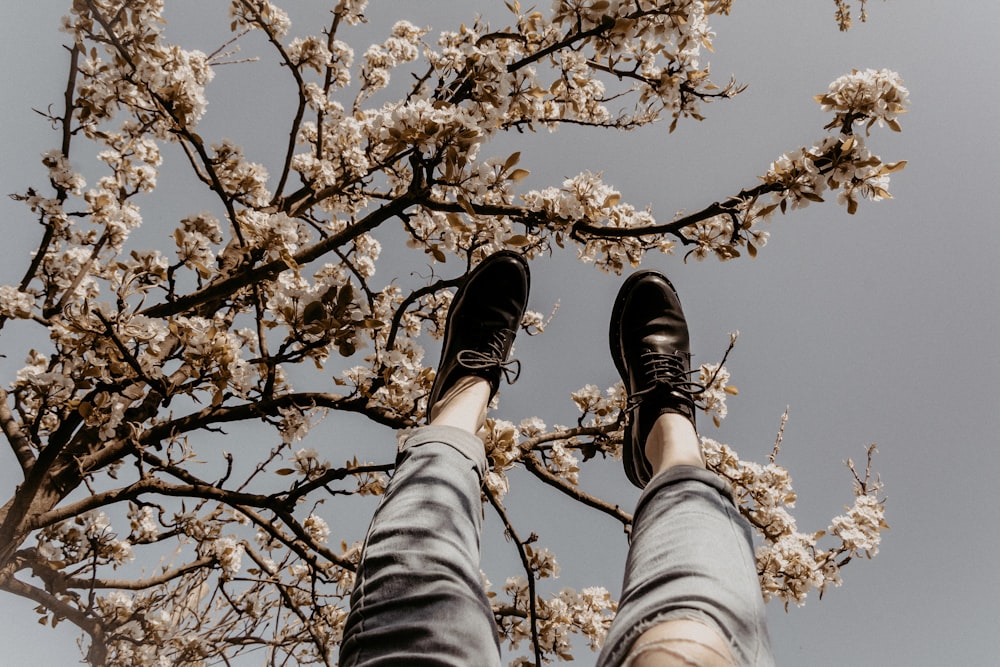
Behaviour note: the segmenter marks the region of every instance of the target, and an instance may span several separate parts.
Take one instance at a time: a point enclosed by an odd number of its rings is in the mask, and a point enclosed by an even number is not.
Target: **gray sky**
[[[831,201],[770,222],[771,239],[756,260],[688,262],[652,254],[644,265],[667,271],[680,292],[692,330],[696,361],[720,357],[731,330],[740,329],[741,339],[728,364],[741,395],[730,400],[730,415],[718,432],[703,419],[702,432],[732,445],[746,458],[765,459],[787,404],[791,412],[779,461],[790,469],[799,497],[797,516],[801,530],[820,530],[851,501],[851,478],[842,461],[863,458],[865,444],[877,442],[890,526],[877,559],[845,567],[844,586],[789,612],[772,603],[771,627],[779,665],[993,665],[1000,650],[1000,575],[993,564],[1000,542],[988,503],[1000,471],[996,434],[1000,428],[1000,350],[996,344],[998,264],[994,206],[997,176],[998,51],[994,41],[1000,6],[982,1],[950,6],[929,0],[871,2],[870,21],[847,34],[837,32],[830,0],[738,0],[732,17],[714,19],[716,54],[706,54],[718,82],[733,76],[751,86],[738,99],[705,107],[706,122],[684,121],[672,136],[664,125],[628,136],[573,131],[532,135],[517,145],[536,185],[556,183],[585,169],[599,171],[635,205],[650,204],[662,220],[680,209],[695,210],[751,185],[778,154],[818,140],[828,119],[811,98],[851,68],[894,68],[911,91],[911,112],[902,117],[903,134],[875,129],[868,145],[887,161],[907,159],[907,170],[893,176],[894,202],[863,203],[855,217]],[[574,419],[568,393],[589,382],[605,388],[617,380],[607,349],[607,320],[620,280],[579,264],[570,252],[533,265],[532,307],[545,312],[558,300],[561,308],[545,335],[517,342],[525,370],[519,385],[504,391],[497,416],[516,420],[535,414],[552,423]],[[64,2],[48,1],[0,5],[2,113],[0,183],[4,195],[44,181],[38,156],[58,139],[31,109],[60,104],[65,62],[57,25]],[[562,585],[619,587],[625,542],[618,530],[552,494],[516,499],[526,480],[515,477],[510,501],[515,519],[543,515],[536,528],[562,564]],[[212,104],[200,131],[207,137],[232,136],[254,160],[285,143],[284,126],[273,134],[235,93],[248,84],[239,68],[225,68],[207,91]],[[79,656],[69,624],[54,631],[37,625],[29,603],[3,596],[0,664],[71,665]],[[0,206],[6,261],[0,269],[0,284],[17,282],[40,232],[22,206],[3,197]],[[441,31],[471,17],[435,10],[434,2],[384,3],[374,1],[369,15],[408,19]],[[629,508],[637,495],[615,465],[584,468],[583,484]],[[5,329],[0,363],[7,384],[31,343],[12,338]],[[487,525],[486,549],[497,554],[497,575],[514,573],[512,552],[494,525]],[[7,498],[17,479],[7,449],[0,452],[0,496]],[[391,434],[359,430],[379,452],[394,445]],[[580,650],[577,664],[591,664],[593,657]],[[323,450],[322,433],[305,444]],[[371,39],[351,42],[359,55]],[[320,16],[330,2],[310,2]],[[187,197],[182,186],[162,194]],[[292,33],[316,32],[305,25],[295,25]],[[147,228],[157,216],[146,206]],[[190,28],[178,13],[177,30]]]

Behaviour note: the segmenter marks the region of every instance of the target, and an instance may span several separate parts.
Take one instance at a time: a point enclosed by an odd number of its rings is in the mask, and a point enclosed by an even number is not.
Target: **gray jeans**
[[[340,667],[368,667],[394,665],[472,667],[500,667],[499,642],[495,620],[480,577],[481,482],[487,463],[481,439],[453,427],[429,426],[418,429],[407,439],[397,458],[396,471],[375,514],[366,539],[340,652]],[[660,622],[678,618],[699,619],[726,637],[738,664],[761,667],[773,665],[752,549],[750,528],[734,506],[726,484],[714,474],[696,467],[679,466],[653,478],[638,501],[619,609],[597,664],[603,667],[621,666],[640,633]]]

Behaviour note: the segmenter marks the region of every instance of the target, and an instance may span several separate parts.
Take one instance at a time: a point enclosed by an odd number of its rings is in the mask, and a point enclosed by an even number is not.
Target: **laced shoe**
[[[628,393],[627,409],[629,416],[624,435],[623,460],[627,477],[636,486],[643,489],[652,475],[652,468],[645,455],[645,441],[657,418],[664,413],[682,414],[695,426],[694,396],[704,388],[691,379],[689,333],[678,296],[669,280],[659,272],[647,270],[635,273],[626,280],[619,292],[613,309],[609,336],[612,356]]]
[[[508,359],[516,334],[526,308],[530,285],[529,266],[521,255],[508,251],[501,251],[486,258],[471,272],[454,297],[448,314],[441,357],[433,386],[427,401],[427,416],[429,421],[432,408],[460,377],[475,376],[487,379],[491,388],[491,397],[496,394],[502,375],[511,385],[520,374],[520,361]]]

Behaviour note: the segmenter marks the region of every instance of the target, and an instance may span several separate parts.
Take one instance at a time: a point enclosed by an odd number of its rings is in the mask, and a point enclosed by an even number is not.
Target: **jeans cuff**
[[[437,425],[428,425],[419,427],[410,432],[399,448],[399,453],[412,448],[431,443],[437,443],[445,445],[455,450],[461,454],[475,465],[481,478],[485,473],[487,466],[487,459],[483,440],[467,431],[453,426]]]
[[[642,492],[636,506],[634,517],[638,517],[645,505],[663,488],[685,481],[698,481],[716,490],[722,496],[735,506],[735,501],[731,484],[715,473],[700,466],[684,465],[677,465],[669,468],[653,477]]]

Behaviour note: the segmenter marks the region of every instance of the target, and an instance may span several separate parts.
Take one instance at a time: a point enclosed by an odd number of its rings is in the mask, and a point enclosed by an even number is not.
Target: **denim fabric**
[[[598,667],[615,667],[623,663],[634,643],[644,631],[664,621],[680,618],[699,620],[718,630],[727,639],[736,662],[740,666],[767,667],[774,665],[766,623],[766,613],[758,581],[749,525],[736,509],[727,483],[713,473],[695,466],[676,466],[654,477],[644,490],[637,504],[619,609],[598,662]]]
[[[473,667],[500,667],[498,633],[479,573],[482,510],[480,484],[487,464],[481,439],[452,427],[430,426],[417,429],[405,442],[397,459],[397,467],[371,524],[362,555],[340,652],[340,667],[364,667],[394,665]],[[751,542],[750,528],[733,504],[728,488],[718,476],[698,467],[678,466],[655,477],[643,492],[637,506],[619,610],[597,664],[601,667],[620,667],[640,634],[661,621],[689,617],[706,623],[727,638],[738,665],[768,667],[773,665]]]
[[[499,640],[495,620],[484,590],[479,568],[482,512],[480,487],[487,461],[481,439],[454,427],[429,426],[418,429],[406,441],[398,456],[396,470],[374,516],[365,542],[340,652],[340,667],[370,667],[388,665],[475,667],[500,667]]]

